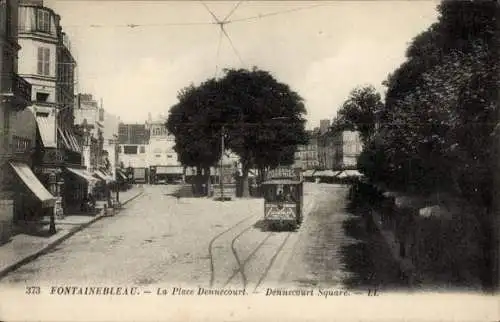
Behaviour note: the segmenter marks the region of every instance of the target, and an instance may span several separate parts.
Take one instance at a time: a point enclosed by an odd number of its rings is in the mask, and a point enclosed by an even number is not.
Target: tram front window
[[[270,202],[295,202],[296,200],[295,196],[296,190],[292,187],[288,187],[284,186],[286,187],[274,188],[268,188],[265,194],[265,201]]]

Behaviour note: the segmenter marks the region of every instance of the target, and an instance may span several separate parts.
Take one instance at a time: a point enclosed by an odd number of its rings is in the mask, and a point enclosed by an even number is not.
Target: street
[[[356,267],[348,253],[350,248],[360,242],[345,232],[346,223],[355,217],[345,211],[348,186],[305,183],[304,192],[305,213],[304,222],[298,231],[267,231],[262,223],[263,199],[238,199],[222,202],[204,198],[176,198],[175,193],[180,186],[170,185],[144,186],[145,192],[142,196],[130,203],[118,215],[98,221],[61,244],[49,253],[7,275],[0,283],[5,284],[19,283],[23,284],[78,285],[115,284],[145,286],[149,285],[245,288],[249,292],[257,292],[272,286],[355,288],[362,285],[351,282],[360,272],[369,273],[366,267]]]

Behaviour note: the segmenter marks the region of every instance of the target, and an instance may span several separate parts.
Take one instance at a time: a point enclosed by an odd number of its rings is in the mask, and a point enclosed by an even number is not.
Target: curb
[[[373,224],[376,228],[377,232],[383,240],[387,247],[389,248],[390,254],[393,259],[397,264],[399,266],[400,272],[407,282],[409,287],[413,288],[415,283],[414,279],[415,275],[417,269],[411,259],[407,258],[403,258],[399,256],[394,248],[394,243],[396,239],[393,233],[384,231],[380,223],[380,216],[376,211],[371,211],[369,215],[371,220]]]
[[[100,214],[96,215],[93,219],[88,222],[69,230],[68,232],[52,242],[44,246],[39,250],[8,266],[0,271],[0,279],[4,278],[7,275],[13,271],[47,253],[54,248],[59,245],[63,242],[71,237],[78,232],[88,227],[101,219],[110,216],[105,214],[104,215],[104,210],[100,210]],[[144,194],[144,189],[132,197],[122,203],[122,206],[136,199]],[[116,212],[119,212],[123,209],[121,208]]]

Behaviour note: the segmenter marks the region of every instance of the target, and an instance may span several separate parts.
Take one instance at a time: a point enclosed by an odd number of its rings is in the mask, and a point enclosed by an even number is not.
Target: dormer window
[[[37,25],[37,31],[48,33],[50,33],[50,12],[47,10],[41,9],[37,9],[37,22],[36,27]]]

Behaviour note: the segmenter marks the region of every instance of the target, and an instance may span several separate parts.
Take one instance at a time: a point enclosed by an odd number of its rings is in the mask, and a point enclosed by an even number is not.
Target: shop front
[[[14,198],[14,223],[18,226],[22,226],[29,223],[39,222],[43,217],[50,217],[53,210],[56,204],[56,198],[45,187],[38,179],[28,164],[17,161],[11,161],[9,163],[18,180],[13,183],[13,190],[16,191]]]
[[[104,200],[110,203],[112,198],[111,193],[111,189],[112,191],[114,181],[112,175],[109,173],[103,168],[101,169],[95,170],[94,173],[95,178],[99,179],[99,183],[98,183],[96,191],[99,200]]]
[[[64,170],[64,174],[66,186],[66,192],[64,196],[66,206],[65,211],[73,213],[86,212],[85,203],[91,196],[92,192],[99,181],[82,166],[72,165],[74,166],[66,166]]]
[[[55,119],[51,113],[46,113],[36,112],[35,116],[37,125],[37,138],[36,151],[34,157],[35,173],[44,186],[51,192],[56,199],[54,210],[56,216],[61,217],[66,213],[76,211],[80,206],[86,196],[89,183],[86,177],[76,176],[69,169],[82,169],[82,156],[81,149],[75,136],[72,131],[58,126],[56,127]],[[37,111],[43,111],[39,107]]]

